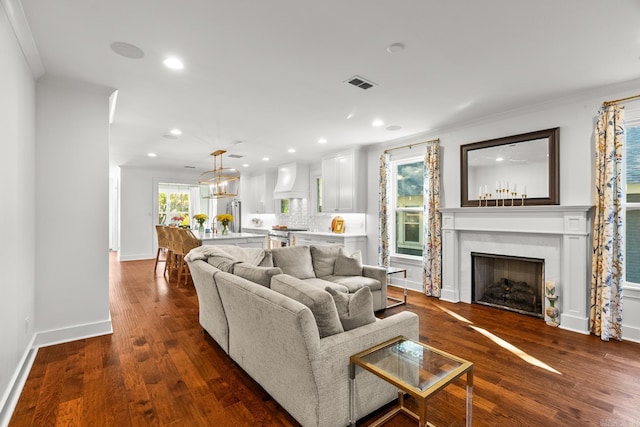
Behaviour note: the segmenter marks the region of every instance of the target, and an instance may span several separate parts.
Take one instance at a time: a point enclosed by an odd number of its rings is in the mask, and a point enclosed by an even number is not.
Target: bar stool
[[[167,268],[167,260],[169,259],[171,251],[169,238],[169,234],[166,226],[162,225],[156,225],[155,228],[156,228],[158,245],[157,253],[154,268],[154,273],[157,269],[158,262],[165,262],[165,267],[164,271],[166,272]],[[166,253],[164,259],[161,259],[160,256],[161,251]]]
[[[181,242],[179,253],[173,255],[177,258],[176,263],[178,267],[178,285],[181,285],[183,274],[185,278],[185,286],[187,283],[187,277],[191,276],[189,268],[184,258],[192,249],[201,246],[202,242],[196,237],[190,229],[179,229],[179,233]]]
[[[168,237],[168,241],[169,249],[167,256],[167,261],[166,261],[164,274],[167,275],[168,272],[168,280],[171,281],[172,272],[176,271],[178,266],[177,261],[177,252],[181,252],[181,237],[179,233],[180,229],[174,226],[170,226],[166,228]]]

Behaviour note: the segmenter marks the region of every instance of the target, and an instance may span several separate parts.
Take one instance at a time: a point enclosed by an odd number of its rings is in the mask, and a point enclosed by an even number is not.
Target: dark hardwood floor
[[[118,263],[113,253],[110,259],[110,293],[114,334],[40,349],[9,426],[293,426],[298,425],[265,391],[232,362],[198,324],[198,301],[192,285],[178,287],[163,278],[160,265],[156,274],[152,273],[154,260]],[[640,426],[640,345],[628,342],[603,342],[599,339],[547,326],[542,320],[478,305],[448,303],[410,292],[408,305],[391,309],[380,316],[388,316],[404,309],[419,313],[421,341],[474,362],[475,368],[473,419],[475,426]],[[437,426],[464,426],[465,381],[461,378],[429,401],[429,420]],[[400,415],[385,424],[394,427],[416,425],[410,418]],[[377,413],[357,423],[362,426],[370,425]],[[390,293],[400,297],[399,289],[391,289]]]

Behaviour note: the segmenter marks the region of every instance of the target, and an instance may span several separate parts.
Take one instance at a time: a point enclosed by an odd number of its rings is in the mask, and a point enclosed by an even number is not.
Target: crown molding
[[[20,0],[0,0],[0,2],[4,8],[8,19],[12,27],[25,58],[35,80],[36,80],[46,73],[38,50]]]

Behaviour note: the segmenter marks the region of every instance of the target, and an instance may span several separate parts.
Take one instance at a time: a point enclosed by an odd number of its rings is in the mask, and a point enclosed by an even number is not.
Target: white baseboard
[[[43,347],[67,342],[109,334],[113,333],[112,324],[110,317],[108,320],[87,324],[74,326],[66,328],[39,332],[37,335],[34,345],[36,347]]]
[[[29,374],[37,353],[38,349],[33,346],[36,339],[36,335],[34,335],[31,341],[21,359],[12,377],[7,390],[0,403],[0,426],[7,427],[10,421],[20,396]]]
[[[570,315],[561,312],[560,323],[559,328],[583,334],[589,335],[589,319]]]
[[[442,288],[441,290],[441,294],[440,298],[441,300],[455,303],[461,302],[457,291]]]
[[[640,343],[640,327],[624,326],[623,324],[622,329],[622,334],[623,340],[639,343]]]
[[[118,255],[118,260],[121,261],[133,261],[142,260],[155,259],[157,255],[153,254],[140,254],[126,255],[122,255],[120,252]]]

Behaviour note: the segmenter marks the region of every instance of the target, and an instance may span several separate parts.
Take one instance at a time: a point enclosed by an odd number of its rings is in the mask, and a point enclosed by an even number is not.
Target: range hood
[[[277,182],[274,190],[273,199],[279,199],[309,198],[309,167],[307,164],[295,163],[289,163],[279,166],[278,169]]]

